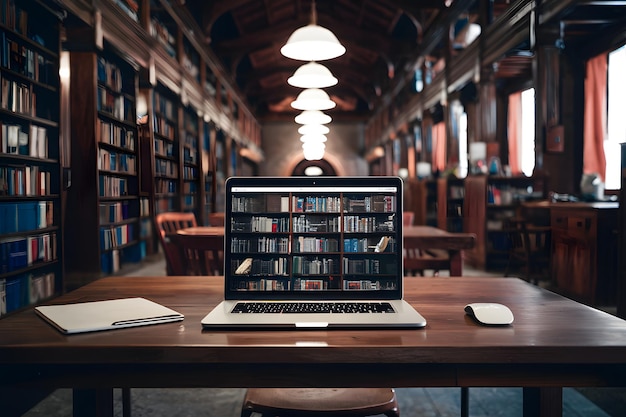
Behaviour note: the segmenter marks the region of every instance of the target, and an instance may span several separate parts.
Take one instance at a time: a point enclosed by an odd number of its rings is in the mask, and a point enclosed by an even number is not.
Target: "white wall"
[[[259,175],[266,176],[290,176],[293,169],[303,158],[300,136],[297,131],[299,125],[295,123],[275,122],[264,124],[262,130],[262,150],[266,159],[260,164]],[[327,136],[326,149],[324,159],[334,167],[338,175],[351,175],[355,176],[368,175],[368,166],[362,155],[364,145],[364,129],[362,124],[333,122],[328,125],[330,132]]]

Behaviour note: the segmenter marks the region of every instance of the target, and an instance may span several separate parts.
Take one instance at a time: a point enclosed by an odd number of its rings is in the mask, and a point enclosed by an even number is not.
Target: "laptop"
[[[410,304],[403,300],[402,215],[402,180],[397,177],[230,177],[225,184],[225,201],[224,300],[200,321],[204,329],[310,329],[418,328],[426,326],[426,321]]]

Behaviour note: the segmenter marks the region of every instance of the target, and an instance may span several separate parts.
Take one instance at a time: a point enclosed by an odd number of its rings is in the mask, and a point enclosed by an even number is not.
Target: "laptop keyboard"
[[[395,313],[395,311],[389,302],[305,302],[292,303],[284,302],[242,302],[236,304],[232,312],[233,313],[295,313]]]

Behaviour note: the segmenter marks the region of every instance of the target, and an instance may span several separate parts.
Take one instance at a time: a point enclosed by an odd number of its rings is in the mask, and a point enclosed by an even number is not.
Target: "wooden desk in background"
[[[411,249],[417,248],[421,249],[440,250],[447,251],[449,258],[448,262],[450,271],[450,276],[461,276],[463,264],[462,257],[462,251],[465,249],[470,249],[474,247],[476,242],[476,236],[471,233],[455,233],[429,226],[404,226],[404,249]]]
[[[55,299],[55,304],[140,296],[156,301],[185,315],[183,322],[64,336],[29,309],[0,320],[0,376],[0,389],[74,387],[75,415],[112,415],[113,387],[361,387],[368,386],[411,387],[524,387],[524,416],[562,416],[562,386],[626,386],[626,321],[583,305],[515,278],[435,277],[424,280],[406,280],[405,298],[426,317],[428,323],[425,329],[370,331],[365,330],[285,331],[202,331],[200,321],[223,297],[223,279],[219,277],[109,277],[101,279]],[[507,327],[487,327],[479,325],[463,313],[467,302],[500,302],[510,306],[516,321]]]

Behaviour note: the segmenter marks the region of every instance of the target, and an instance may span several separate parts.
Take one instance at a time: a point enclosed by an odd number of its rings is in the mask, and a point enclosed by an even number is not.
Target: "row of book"
[[[183,179],[186,180],[196,180],[198,177],[198,173],[199,171],[197,167],[193,166],[184,166],[183,169]]]
[[[381,231],[390,232],[394,231],[394,224],[386,219],[381,222],[377,217],[362,217],[358,215],[344,216],[344,223],[343,232],[360,232],[358,233]]]
[[[158,175],[173,177],[178,177],[178,164],[173,161],[161,159],[155,159],[154,164],[155,162],[155,173]]]
[[[117,93],[122,93],[123,83],[122,72],[118,66],[106,60],[104,57],[100,56],[97,61],[97,79],[99,83],[105,86],[113,91]]]
[[[23,44],[23,41],[18,41],[8,38],[6,32],[0,33],[0,64],[1,66],[30,79],[48,85],[57,85],[56,78],[56,74],[54,73],[55,63],[42,54],[37,50],[29,46]]]
[[[169,140],[158,138],[154,138],[154,148],[156,156],[169,157],[174,157],[174,144]]]
[[[326,275],[331,274],[339,274],[339,264],[336,259],[330,258],[323,258],[321,259],[317,258],[312,259],[301,256],[294,256],[292,262],[292,270],[294,274],[306,275],[317,274],[322,274]]]
[[[141,241],[136,244],[120,249],[116,249],[104,252],[101,255],[101,269],[104,274],[111,274],[119,271],[122,264],[125,263],[136,263],[141,261],[146,255],[146,245],[145,241]]]
[[[0,272],[2,274],[20,270],[41,262],[50,262],[57,259],[57,244],[56,233],[45,233],[43,234],[21,237],[8,238],[0,240]]]
[[[328,281],[321,279],[303,279],[299,278],[294,280],[294,290],[300,290],[304,291],[311,290],[328,290]]]
[[[384,236],[379,240],[377,241],[372,238],[348,238],[344,239],[344,252],[351,253],[379,252],[396,253],[396,240],[392,237]]]
[[[378,259],[350,259],[344,256],[343,261],[343,274],[371,274],[375,275],[382,274],[396,274],[397,264],[392,262],[385,263]]]
[[[4,154],[10,154],[30,156],[40,158],[48,158],[48,141],[47,128],[33,124],[26,126],[19,124],[12,124],[0,121],[0,151]]]
[[[245,231],[254,232],[289,232],[290,223],[288,218],[276,218],[261,216],[252,216],[249,222],[250,223],[246,223]]]
[[[51,297],[55,294],[55,273],[37,274],[28,273],[15,277],[4,279],[0,279],[0,317],[6,314],[26,306],[34,304]]]
[[[125,245],[134,240],[134,224],[126,224],[113,227],[100,227],[100,236],[101,250],[106,251]]]
[[[98,139],[100,142],[112,145],[131,151],[135,151],[135,133],[133,129],[126,128],[100,119],[96,122],[98,123],[100,135]]]
[[[116,95],[105,87],[100,85],[99,84],[97,94],[97,111],[111,115],[116,119],[130,123],[135,123],[134,116],[133,103],[128,97],[124,96]]]
[[[155,113],[168,120],[172,121],[176,120],[176,116],[175,108],[173,101],[163,95],[158,91],[154,91],[154,103]]]
[[[122,202],[100,203],[99,206],[99,222],[101,225],[104,224],[118,222],[129,218],[129,202],[126,201]]]
[[[177,192],[177,181],[172,179],[160,178],[155,178],[155,192],[158,194],[173,194]]]
[[[232,283],[232,290],[241,291],[286,291],[290,290],[291,281],[286,279],[259,278],[261,279],[242,279]]]
[[[0,203],[0,234],[18,233],[34,231],[45,228],[54,226],[54,201],[21,201],[19,202],[6,202]]]
[[[152,236],[152,224],[151,219],[147,218],[145,218],[140,220],[140,228],[139,235],[140,233],[140,238],[144,239]]]
[[[335,213],[341,211],[341,199],[337,196],[293,196],[292,206],[294,212],[318,212],[327,213],[331,212]]]
[[[293,218],[293,232],[298,233],[332,232],[336,233],[340,231],[341,217],[336,217],[332,218],[322,217],[297,216]]]
[[[190,182],[190,181],[186,179],[187,181],[183,183],[183,193],[188,194],[196,193],[198,189],[198,184],[195,182]]]
[[[168,54],[174,58],[176,58],[176,37],[170,33],[166,25],[160,22],[156,17],[152,17],[150,23],[150,33],[164,48]]]
[[[38,166],[18,166],[16,167],[11,166],[7,167],[0,167],[0,195],[15,196],[46,196],[50,194],[50,187],[51,173],[42,169]]]
[[[98,157],[97,166],[99,170],[103,170],[128,174],[136,174],[137,170],[137,160],[135,155],[130,154],[113,152],[106,149],[98,149]]]
[[[371,212],[386,213],[395,212],[396,208],[396,195],[374,195],[372,196],[345,196],[343,203],[343,210],[349,212]]]
[[[176,127],[173,123],[157,114],[154,114],[153,119],[153,123],[154,133],[160,135],[165,138],[170,140],[174,140],[176,136]]]
[[[0,106],[4,109],[11,111],[11,112],[24,114],[30,116],[37,116],[36,111],[36,92],[30,88],[28,84],[21,82],[13,81],[3,77],[0,82]]]
[[[249,253],[253,252],[260,253],[289,253],[289,238],[285,237],[266,237],[262,237],[247,239],[241,239],[234,236],[231,240],[231,249],[232,253]]]
[[[339,243],[337,239],[299,236],[294,239],[293,251],[297,253],[301,253],[306,252],[310,253],[333,252],[339,252]]]
[[[349,291],[350,290],[391,290],[395,289],[395,285],[387,282],[383,283],[377,280],[343,280],[343,290]]]
[[[124,196],[128,195],[128,183],[127,179],[116,177],[109,176],[105,175],[99,175],[99,197],[117,197]]]

